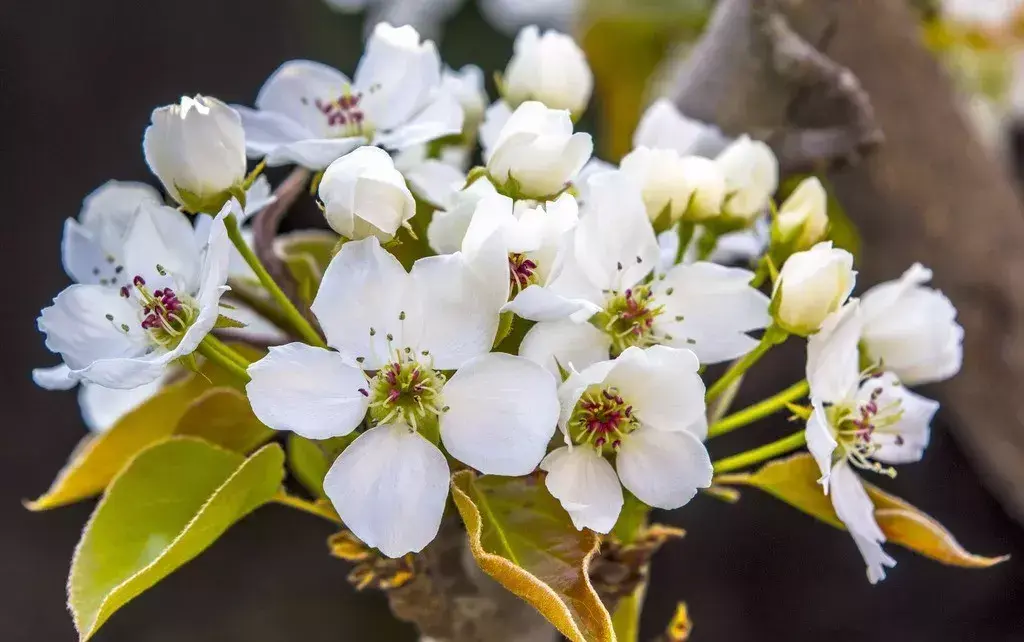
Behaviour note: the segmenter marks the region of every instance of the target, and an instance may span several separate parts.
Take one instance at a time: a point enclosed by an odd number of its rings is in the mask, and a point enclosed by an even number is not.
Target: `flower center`
[[[362,98],[362,93],[352,93],[346,90],[342,95],[333,100],[326,101],[319,98],[314,99],[314,103],[317,108],[326,118],[328,127],[340,128],[340,136],[368,136],[373,132],[366,119],[365,111],[359,106]]]
[[[141,308],[141,328],[145,330],[151,342],[156,346],[169,350],[177,346],[190,326],[194,323],[199,313],[198,303],[188,294],[179,294],[169,287],[153,291],[149,290],[142,276],[136,275],[132,280],[131,285],[125,285],[120,290],[120,294],[123,298],[135,300]],[[128,332],[130,328],[121,322],[119,326],[120,331]],[[113,315],[107,314],[108,321],[115,322]],[[161,266],[157,266],[158,272],[166,274]]]
[[[875,437],[880,434],[893,434],[897,445],[903,444],[903,438],[895,429],[902,417],[903,411],[898,399],[885,404],[879,402],[883,389],[879,387],[872,390],[868,401],[858,404],[836,404],[826,409],[830,425],[841,450],[841,454],[855,466],[859,468],[894,477],[896,473],[893,467],[885,467],[870,458],[883,446]]]
[[[612,338],[612,355],[616,356],[631,346],[646,347],[658,343],[653,327],[656,317],[662,313],[664,308],[653,300],[650,287],[646,285],[639,285],[620,293],[613,292],[604,309],[593,317],[592,323]]]
[[[509,264],[510,282],[513,292],[518,292],[532,284],[536,284],[538,264],[523,253],[510,253],[508,257]]]
[[[621,444],[622,439],[635,430],[638,424],[631,405],[626,402],[614,387],[591,386],[580,398],[568,423],[569,435],[577,445],[589,444],[598,449],[617,449]]]
[[[441,391],[445,382],[445,376],[414,359],[409,351],[397,355],[395,360],[379,370],[370,381],[368,390],[360,391],[370,398],[371,417],[377,425],[402,421],[417,431],[436,423],[437,417],[443,411]]]

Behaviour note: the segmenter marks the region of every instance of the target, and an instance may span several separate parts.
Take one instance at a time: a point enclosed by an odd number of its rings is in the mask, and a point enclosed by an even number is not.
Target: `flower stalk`
[[[709,403],[723,393],[734,380],[745,373],[767,353],[774,346],[783,343],[789,334],[776,326],[772,326],[767,329],[758,345],[752,350],[734,363],[707,391],[706,400]]]
[[[800,430],[786,437],[762,446],[723,459],[713,463],[714,471],[716,475],[746,468],[790,452],[799,448],[806,444],[806,436],[804,431]]]
[[[213,362],[244,384],[249,382],[250,378],[245,367],[241,363],[224,351],[217,345],[218,341],[208,334],[197,348],[197,352],[209,361]],[[224,346],[224,348],[231,349]]]
[[[711,424],[708,433],[709,438],[719,436],[759,420],[781,410],[791,403],[805,396],[810,389],[807,380],[803,380],[774,395],[725,417]]]

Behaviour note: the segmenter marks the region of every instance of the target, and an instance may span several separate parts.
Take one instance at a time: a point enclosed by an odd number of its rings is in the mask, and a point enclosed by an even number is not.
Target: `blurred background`
[[[46,392],[32,385],[31,368],[56,364],[33,325],[39,310],[68,282],[60,266],[59,237],[64,218],[77,214],[83,196],[110,178],[155,182],[145,169],[140,141],[152,107],[175,101],[180,94],[209,93],[229,102],[251,103],[262,81],[284,60],[309,57],[352,72],[361,52],[365,16],[350,12],[367,4],[368,15],[415,22],[424,33],[439,39],[443,59],[452,67],[475,62],[489,78],[508,61],[516,28],[534,21],[568,30],[578,23],[584,0],[481,1],[435,0],[334,0],[335,8],[318,0],[179,0],[172,2],[32,0],[0,3],[0,121],[6,124],[0,146],[6,227],[2,236],[2,395],[4,424],[0,436],[0,636],[10,642],[69,641],[77,639],[65,605],[64,586],[71,552],[92,507],[90,502],[35,515],[23,509],[20,502],[43,492],[84,431],[74,393]],[[899,563],[884,583],[871,587],[850,537],[750,489],[734,507],[703,495],[677,514],[659,516],[688,530],[685,540],[668,545],[657,558],[644,616],[643,638],[655,636],[668,622],[678,601],[688,602],[697,641],[769,640],[892,641],[978,640],[996,642],[1024,639],[1024,533],[985,490],[950,434],[950,417],[941,413],[925,461],[901,468],[898,479],[881,483],[941,521],[968,549],[981,554],[1012,554],[1013,560],[989,570],[954,570],[889,546]],[[101,642],[226,641],[372,642],[414,640],[412,629],[392,619],[380,593],[357,593],[346,583],[347,564],[328,557],[325,540],[333,528],[314,518],[268,505],[233,528],[207,552],[119,612],[95,638]],[[1012,159],[1013,60],[1005,51],[995,60],[951,63],[953,74],[967,70],[969,105],[994,154]],[[686,46],[668,47],[669,40],[694,33],[707,14],[682,1],[679,21],[613,33],[592,22],[589,46],[655,76],[667,73],[659,61],[666,50],[677,56]],[[596,133],[599,147],[612,157],[624,132],[614,119],[639,108],[647,90],[641,80],[623,75],[613,89],[605,81],[583,126]],[[744,387],[738,404],[757,399],[802,376],[802,346],[790,345],[767,359],[772,378]],[[715,442],[713,458],[788,432],[784,420]],[[288,220],[292,226],[317,224],[316,212],[306,210]],[[942,387],[923,392],[943,400]],[[982,89],[970,88],[971,79],[984,81]]]

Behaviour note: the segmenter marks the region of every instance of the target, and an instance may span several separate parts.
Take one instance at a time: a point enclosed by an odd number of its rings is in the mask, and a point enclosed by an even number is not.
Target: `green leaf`
[[[145,449],[117,476],[93,513],[74,554],[68,586],[70,608],[81,640],[88,640],[115,611],[203,551],[236,522],[272,498],[282,481],[284,453],[277,444],[268,445],[249,458],[193,438],[175,438]]]
[[[287,445],[287,454],[288,468],[295,477],[312,495],[322,498],[327,498],[323,488],[323,480],[331,464],[322,448],[316,442],[292,433],[288,436]]]
[[[233,329],[246,327],[246,324],[226,316],[220,314],[215,324],[214,329]]]
[[[591,584],[588,571],[591,558],[599,550],[600,538],[590,530],[577,531],[560,505],[546,490],[541,480],[535,477],[511,478],[492,476],[475,477],[471,471],[460,471],[452,476],[453,500],[467,528],[471,551],[480,568],[514,594],[530,603],[565,636],[574,642],[607,642],[615,640],[611,618]]]
[[[640,618],[647,586],[645,582],[641,582],[632,593],[619,600],[612,617],[613,625],[616,636],[616,642],[639,642],[639,632]]]
[[[234,388],[221,387],[208,390],[191,403],[178,423],[175,431],[176,435],[199,437],[222,447],[241,453],[247,453],[270,440],[276,432],[266,426],[253,414],[246,396]]]
[[[944,564],[970,568],[983,568],[992,566],[1006,560],[1009,556],[991,557],[979,556],[966,551],[942,525],[919,509],[871,484],[864,482],[865,487],[875,506],[875,517],[887,540]],[[746,485],[758,488],[818,519],[839,529],[846,530],[834,511],[831,501],[823,492],[816,480],[821,476],[818,467],[809,453],[801,453],[794,456],[770,462],[754,473],[716,476],[716,483]]]

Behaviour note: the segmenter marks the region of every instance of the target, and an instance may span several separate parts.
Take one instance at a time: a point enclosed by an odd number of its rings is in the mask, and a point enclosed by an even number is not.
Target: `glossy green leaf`
[[[993,557],[979,556],[966,551],[942,525],[919,509],[871,484],[864,482],[865,487],[875,506],[875,518],[888,541],[905,547],[922,555],[948,565],[972,568],[988,567],[1006,560],[1009,556]],[[834,511],[831,501],[817,482],[821,472],[809,453],[801,453],[790,457],[770,462],[754,473],[733,474],[716,477],[715,483],[752,486],[762,490],[814,517],[839,529],[846,529]]]
[[[205,391],[191,403],[179,421],[175,431],[176,435],[200,437],[212,443],[240,453],[247,453],[270,440],[276,432],[266,426],[253,414],[246,396],[234,388],[220,387]]]
[[[292,433],[288,436],[287,445],[287,458],[289,470],[300,483],[315,497],[327,498],[323,488],[323,481],[329,469],[331,463],[328,459],[322,447],[316,442]]]
[[[115,611],[203,551],[232,525],[272,498],[282,482],[284,453],[276,444],[268,445],[249,458],[194,438],[173,438],[141,451],[111,484],[87,525],[74,555],[68,584],[69,604],[81,640],[88,640]]]
[[[467,529],[471,551],[480,568],[510,591],[532,605],[565,636],[574,642],[607,642],[615,640],[611,617],[592,586],[588,573],[590,560],[600,547],[599,537],[590,530],[577,531],[558,502],[550,495],[538,477],[511,478],[492,476],[475,477],[471,471],[461,471],[452,476],[453,498]]]

